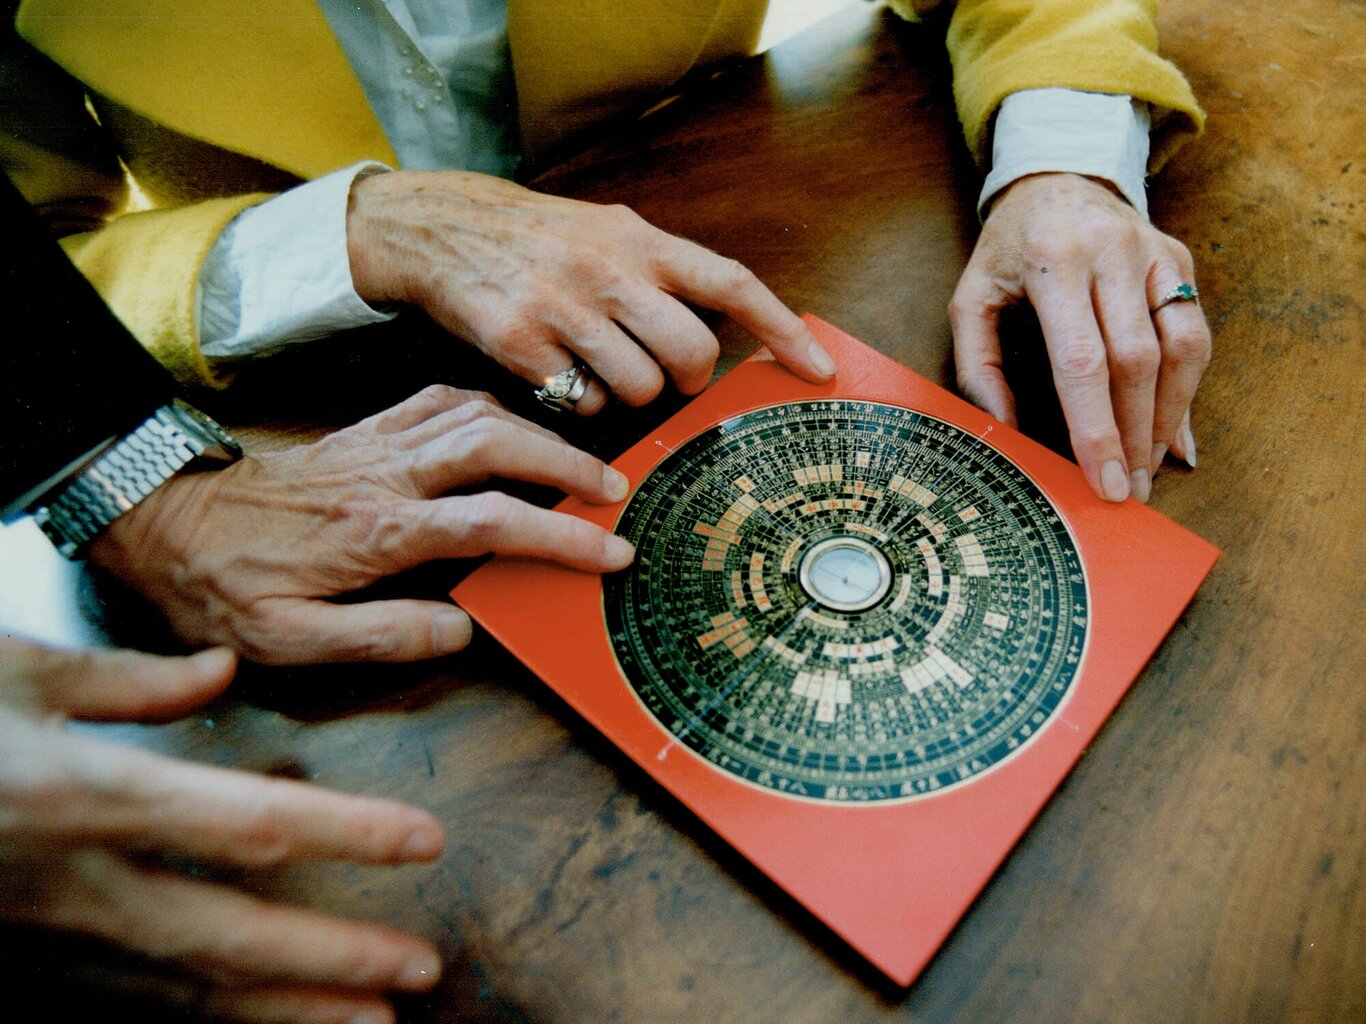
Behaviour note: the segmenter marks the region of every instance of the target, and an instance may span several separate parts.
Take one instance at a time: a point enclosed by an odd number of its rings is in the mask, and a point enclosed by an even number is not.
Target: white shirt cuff
[[[1148,214],[1144,182],[1149,150],[1150,115],[1146,105],[1127,96],[1084,92],[1059,87],[1020,91],[1006,97],[997,114],[994,132],[992,168],[984,183],[978,205],[979,217],[984,218],[992,198],[1014,181],[1026,175],[1049,172],[1068,172],[1102,179],[1112,183],[1146,220]]]
[[[346,243],[346,212],[350,189],[356,177],[389,170],[381,164],[364,162],[304,184],[240,213],[222,232],[203,263],[199,278],[199,340],[202,353],[214,360],[234,360],[266,356],[291,345],[324,337],[342,330],[390,320],[397,314],[374,309],[355,294]]]

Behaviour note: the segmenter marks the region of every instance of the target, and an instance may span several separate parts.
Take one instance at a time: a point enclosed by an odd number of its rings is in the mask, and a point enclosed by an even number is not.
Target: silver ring
[[[1198,301],[1199,293],[1194,284],[1182,283],[1176,286],[1166,293],[1161,298],[1150,310],[1150,314],[1154,314],[1159,310],[1171,303],[1185,301]]]
[[[569,368],[546,379],[544,386],[535,390],[535,398],[547,406],[560,410],[572,410],[587,391],[590,375],[587,367],[579,362]]]

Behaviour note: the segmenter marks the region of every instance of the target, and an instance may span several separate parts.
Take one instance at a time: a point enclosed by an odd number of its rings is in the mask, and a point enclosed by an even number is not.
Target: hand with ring
[[[959,387],[969,399],[1008,424],[1016,425],[1014,398],[1003,375],[998,323],[1002,308],[1029,301],[1038,314],[1074,453],[1093,490],[1107,501],[1149,500],[1152,478],[1168,452],[1194,467],[1197,452],[1190,424],[1191,404],[1211,353],[1211,334],[1198,304],[1192,257],[1183,244],[1157,230],[1105,185],[1078,175],[1049,173],[1020,178],[997,197],[950,305]]]
[[[610,393],[629,405],[643,405],[661,393],[667,377],[684,394],[698,393],[709,383],[719,351],[716,338],[688,304],[726,313],[771,350],[778,361],[808,381],[823,382],[835,375],[835,365],[802,321],[742,265],[652,226],[625,207],[600,205],[544,195],[505,180],[467,172],[401,171],[361,178],[353,185],[347,215],[347,242],[356,293],[371,303],[402,302],[421,308],[445,329],[473,344],[539,389],[540,400],[590,416],[604,407]]]

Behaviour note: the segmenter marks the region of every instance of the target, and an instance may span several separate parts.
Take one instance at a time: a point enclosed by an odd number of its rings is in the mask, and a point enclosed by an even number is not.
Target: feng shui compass
[[[841,802],[879,801],[931,794],[985,772],[1029,741],[1065,699],[1085,651],[1088,617],[1087,585],[1076,544],[1048,498],[1015,464],[971,434],[935,417],[892,405],[836,399],[787,403],[751,410],[702,432],[675,449],[642,482],[616,526],[639,550],[633,569],[604,580],[603,600],[608,632],[623,674],[651,714],[684,745],[720,769],[785,795]]]
[[[818,385],[802,381],[761,353],[738,366],[613,462],[634,484],[631,498],[614,507],[567,500],[560,509],[617,532],[638,546],[632,567],[605,577],[526,559],[496,558],[454,589],[454,599],[659,784],[891,978],[909,985],[1086,748],[1213,564],[1216,549],[1136,501],[1113,505],[1096,498],[1077,467],[820,320],[806,322],[840,365],[837,380]]]

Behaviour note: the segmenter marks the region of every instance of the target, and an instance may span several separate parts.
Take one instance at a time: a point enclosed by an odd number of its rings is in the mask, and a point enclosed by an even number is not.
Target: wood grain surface
[[[433,865],[393,870],[326,865],[246,875],[247,887],[335,913],[384,919],[432,938],[445,951],[446,975],[436,993],[400,1004],[403,1022],[815,1024],[882,1022],[1358,1022],[1366,1019],[1366,792],[1366,646],[1363,642],[1363,278],[1366,212],[1366,12],[1361,3],[1303,0],[1254,7],[1216,0],[1165,5],[1160,22],[1164,50],[1185,70],[1210,114],[1209,130],[1153,182],[1154,221],[1191,246],[1217,350],[1194,409],[1199,470],[1169,467],[1156,478],[1152,505],[1223,548],[1223,558],[1107,727],[922,976],[908,991],[890,986],[712,836],[488,639],[439,664],[402,668],[249,669],[229,697],[180,724],[105,731],[174,755],[303,777],[341,789],[394,796],[428,807],[446,823],[450,849]],[[976,173],[959,142],[939,28],[899,26],[879,11],[858,7],[718,77],[544,176],[538,186],[569,196],[630,204],[649,220],[746,262],[793,308],[812,311],[948,387],[953,382],[946,304],[975,234]],[[307,437],[440,378],[464,380],[483,368],[452,364],[449,347],[420,340],[387,349],[381,378],[354,345],[322,384],[304,390],[286,358],[218,410],[257,445]],[[113,587],[63,566],[27,528],[0,535],[0,622],[62,640],[164,641]],[[135,972],[82,946],[1,932],[0,957],[8,983],[57,1001],[88,970]],[[1058,445],[1056,413],[1040,380],[1037,336],[1025,316],[1011,327],[1012,366],[1028,397],[1026,425]],[[577,439],[609,455],[668,412],[669,403],[576,430]],[[461,570],[446,565],[392,584],[410,591],[444,590]],[[729,324],[720,328],[728,366],[754,345]]]

